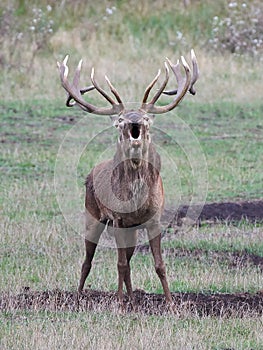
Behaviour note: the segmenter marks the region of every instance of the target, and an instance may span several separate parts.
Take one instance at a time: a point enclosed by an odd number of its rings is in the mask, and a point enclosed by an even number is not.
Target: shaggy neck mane
[[[160,156],[155,150],[154,146],[150,143],[148,151],[142,159],[138,159],[138,165],[136,160],[124,158],[122,153],[120,149],[118,149],[114,157],[113,162],[113,175],[121,181],[128,179],[140,179],[155,181],[159,175],[161,166]]]

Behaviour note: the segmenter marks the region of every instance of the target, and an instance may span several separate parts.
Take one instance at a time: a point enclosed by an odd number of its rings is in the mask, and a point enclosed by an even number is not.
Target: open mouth
[[[137,168],[141,165],[142,157],[142,140],[141,129],[141,125],[136,123],[132,123],[129,128],[130,140],[129,154],[133,168]]]
[[[138,124],[134,124],[134,122],[131,126],[130,133],[131,138],[134,139],[138,139],[140,138],[141,130],[140,125]]]

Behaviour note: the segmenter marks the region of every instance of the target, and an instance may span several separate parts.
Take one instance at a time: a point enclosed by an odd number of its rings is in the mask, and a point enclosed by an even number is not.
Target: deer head
[[[68,94],[66,105],[70,107],[76,104],[85,111],[91,113],[99,115],[110,115],[114,126],[119,130],[119,144],[125,157],[132,160],[132,164],[135,168],[140,165],[141,161],[147,153],[148,146],[151,141],[149,131],[150,126],[153,121],[153,114],[161,114],[170,111],[176,107],[188,91],[192,94],[195,94],[194,85],[199,75],[197,63],[194,51],[191,49],[191,57],[193,69],[192,74],[186,61],[182,55],[181,61],[174,64],[167,58],[164,64],[165,68],[165,78],[160,87],[149,102],[147,102],[150,92],[160,76],[161,70],[159,70],[156,76],[146,89],[144,95],[141,106],[138,110],[126,110],[119,94],[106,75],[105,79],[111,91],[115,98],[115,100],[97,84],[94,75],[94,67],[91,73],[91,81],[93,85],[82,89],[79,86],[80,74],[82,63],[82,59],[79,63],[74,75],[72,85],[68,80],[68,65],[67,67],[68,56],[66,56],[62,63],[57,63],[60,73],[62,85]],[[110,103],[111,107],[97,107],[84,100],[82,95],[94,89],[95,89]],[[165,91],[169,78],[169,66],[172,71],[176,79],[178,85],[177,89],[169,91]],[[175,96],[170,104],[163,106],[157,106],[155,105],[162,93]],[[181,69],[182,64],[186,76],[182,76]]]
[[[149,145],[151,141],[149,129],[151,124],[152,124],[153,116],[149,115],[142,110],[131,110],[111,119],[115,120],[113,124],[119,131],[118,146],[120,157],[118,158],[129,159],[133,168],[140,166],[142,160],[147,158],[148,151]]]

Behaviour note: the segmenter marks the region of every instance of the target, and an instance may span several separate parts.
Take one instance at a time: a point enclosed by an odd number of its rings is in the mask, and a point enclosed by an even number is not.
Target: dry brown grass
[[[29,99],[34,98],[58,99],[64,96],[61,90],[56,65],[56,60],[62,60],[66,54],[70,54],[69,66],[73,72],[79,59],[84,57],[83,78],[83,85],[89,84],[90,67],[95,66],[100,83],[105,84],[103,77],[105,72],[120,90],[124,100],[132,102],[141,100],[144,89],[154,76],[159,68],[163,66],[163,62],[166,56],[175,61],[183,54],[189,59],[190,48],[194,46],[200,66],[201,75],[197,86],[198,92],[198,102],[227,101],[243,102],[260,100],[259,92],[262,84],[262,67],[258,61],[245,56],[237,56],[226,53],[221,55],[212,51],[205,45],[207,32],[203,35],[187,32],[187,24],[179,17],[178,12],[183,19],[187,13],[183,6],[183,2],[168,2],[158,1],[153,4],[149,2],[141,3],[124,3],[114,11],[112,15],[107,14],[107,8],[111,9],[115,5],[99,2],[94,9],[91,5],[84,7],[79,2],[67,4],[63,2],[54,6],[54,10],[60,18],[64,13],[66,24],[69,20],[69,8],[73,16],[79,11],[86,11],[87,16],[79,20],[72,26],[65,27],[61,26],[47,40],[39,29],[38,35],[42,40],[43,47],[35,52],[36,48],[34,37],[30,37],[26,31],[29,22],[34,20],[30,16],[30,7],[22,27],[17,29],[26,30],[23,40],[14,41],[17,33],[10,30],[10,36],[6,35],[2,37],[2,57],[10,57],[12,66],[4,65],[2,71],[2,76],[0,88],[1,95],[8,99]],[[155,18],[170,11],[177,13],[178,29],[185,27],[183,31],[186,40],[173,43],[177,34],[170,28],[177,28],[170,17],[166,28],[162,28],[167,38],[163,38],[161,30],[157,31],[158,23],[149,21],[150,28],[146,26],[144,32],[140,28],[150,15]],[[205,9],[210,17],[209,7],[196,3],[191,11],[197,11],[197,16],[206,16]],[[185,17],[191,29],[193,19]],[[220,11],[218,7],[214,4],[214,12]],[[16,43],[13,48],[9,45],[12,41]],[[133,18],[137,14],[137,26]],[[205,17],[208,23],[213,19]],[[31,65],[32,55],[35,55]],[[171,85],[175,84],[172,78]],[[198,36],[203,39],[198,41]],[[195,30],[200,31],[200,27]]]
[[[79,59],[83,57],[84,61],[81,81],[83,86],[89,85],[91,68],[95,66],[97,78],[101,85],[106,87],[103,75],[107,74],[120,92],[124,100],[128,102],[139,102],[142,98],[143,92],[147,85],[155,75],[158,69],[163,66],[165,55],[175,62],[182,52],[189,61],[189,54],[186,50],[174,52],[171,48],[164,48],[162,52],[155,49],[143,49],[144,57],[137,58],[130,54],[128,45],[113,47],[105,56],[99,53],[100,42],[97,47],[93,47],[91,53],[83,47],[75,53],[62,44],[60,49],[51,56],[47,57],[37,57],[34,64],[35,68],[29,73],[28,77],[19,76],[14,72],[3,77],[4,82],[1,86],[1,94],[7,99],[41,98],[52,99],[64,99],[64,94],[61,88],[56,65],[56,60],[62,60],[65,54],[71,54],[69,64],[72,76]],[[209,103],[221,101],[244,102],[260,101],[259,91],[262,85],[262,67],[253,64],[252,60],[241,60],[240,58],[228,55],[215,57],[198,48],[195,48],[200,68],[200,77],[197,85],[198,95],[192,100],[201,103]],[[171,75],[170,82],[170,87],[174,86],[174,80]],[[17,81],[17,85],[13,86],[12,80]],[[9,92],[5,89],[9,86]]]

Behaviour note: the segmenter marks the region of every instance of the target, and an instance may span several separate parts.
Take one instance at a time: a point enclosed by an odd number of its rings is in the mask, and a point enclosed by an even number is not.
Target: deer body
[[[144,226],[145,223],[156,214],[161,214],[163,205],[163,190],[161,178],[159,174],[155,174],[157,171],[147,164],[143,162],[139,169],[135,170],[125,161],[114,168],[114,161],[109,161],[100,164],[89,174],[86,180],[86,196],[85,205],[88,211],[94,213],[93,215],[101,222],[108,221],[112,221],[120,219],[123,223],[123,227]],[[108,193],[106,190],[109,180],[114,174],[114,176],[111,182],[112,188],[112,192]],[[96,191],[105,194],[102,200],[96,196]],[[147,198],[143,197],[146,192]],[[94,188],[94,180],[96,189]],[[113,192],[114,197],[111,196]]]
[[[101,220],[114,220],[120,218],[123,222],[124,227],[128,227],[145,224],[155,213],[160,214],[163,204],[163,194],[162,181],[160,175],[160,157],[151,143],[147,146],[143,145],[140,146],[148,149],[140,160],[140,163],[136,163],[138,159],[126,158],[122,151],[119,142],[117,146],[117,151],[113,159],[102,163],[94,168],[87,178],[86,183],[87,192],[86,207],[89,210],[93,210],[89,207],[95,205],[97,212],[97,217]],[[94,195],[90,199],[90,193]]]
[[[149,130],[154,118],[150,113],[158,114],[167,112],[175,108],[187,92],[195,94],[193,86],[198,77],[198,69],[194,53],[192,50],[193,73],[192,78],[189,67],[183,57],[181,58],[185,72],[185,79],[181,74],[179,61],[175,66],[167,59],[168,63],[178,81],[178,88],[169,92],[164,91],[169,78],[167,62],[165,63],[166,77],[160,89],[156,92],[151,101],[147,102],[150,91],[160,76],[160,71],[145,91],[141,107],[137,110],[126,110],[117,91],[106,77],[105,78],[116,101],[111,98],[105,91],[100,88],[94,78],[94,70],[92,70],[91,78],[93,85],[87,88],[82,89],[78,87],[81,67],[81,61],[76,71],[72,85],[67,80],[68,70],[66,57],[62,64],[58,63],[62,84],[68,93],[67,106],[73,106],[75,103],[87,112],[102,115],[111,115],[114,126],[118,129],[119,135],[116,152],[113,159],[102,162],[93,168],[86,180],[86,197],[85,202],[86,212],[86,257],[82,267],[78,291],[82,291],[87,277],[90,271],[93,257],[100,237],[106,224],[110,227],[114,234],[118,251],[118,297],[121,304],[123,300],[123,284],[125,284],[129,297],[133,299],[130,271],[130,260],[134,252],[137,240],[137,228],[146,228],[157,274],[162,284],[167,303],[172,303],[172,297],[167,283],[165,267],[161,253],[161,226],[160,221],[163,209],[164,199],[162,180],[160,175],[161,163],[160,157],[152,144]],[[111,108],[97,108],[83,99],[81,95],[95,88],[111,104]],[[172,102],[166,106],[155,106],[156,102],[162,93],[176,96]]]
[[[130,277],[130,268],[129,263],[135,248],[138,228],[146,228],[154,251],[158,251],[161,231],[160,220],[163,208],[164,199],[162,182],[160,174],[160,157],[150,140],[147,128],[140,119],[136,118],[136,128],[138,128],[138,136],[130,142],[129,133],[124,131],[132,131],[134,117],[138,117],[140,113],[131,111],[126,114],[130,122],[124,127],[129,130],[121,130],[122,141],[118,141],[116,154],[113,159],[99,164],[91,171],[86,180],[86,247],[91,242],[96,244],[106,223],[113,227],[119,254],[118,264],[119,274],[119,300],[123,300],[122,287],[124,281],[129,295],[132,300],[132,291]],[[161,255],[156,255],[156,268],[159,272],[160,277],[165,285],[168,301],[172,301],[165,275],[165,270]],[[89,249],[83,266],[79,292],[83,289],[84,282],[90,270],[95,249],[90,255]],[[138,142],[139,136],[144,136],[142,141]]]

